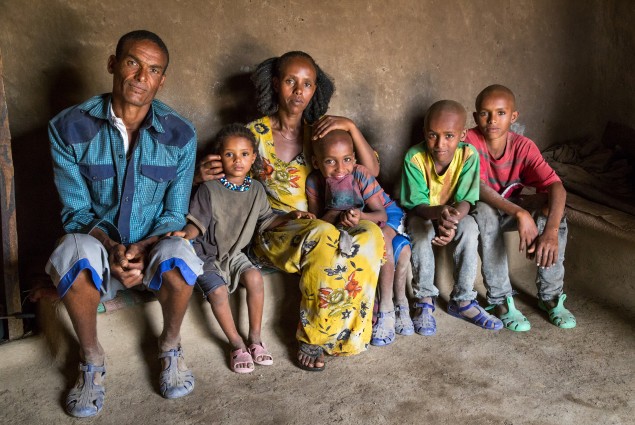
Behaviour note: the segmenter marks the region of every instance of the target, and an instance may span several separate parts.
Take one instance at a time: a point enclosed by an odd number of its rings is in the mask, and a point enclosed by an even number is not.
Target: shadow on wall
[[[219,82],[210,82],[216,88],[210,92],[214,95],[210,103],[219,105],[218,111],[214,112],[210,120],[215,123],[212,134],[216,134],[222,126],[237,122],[245,124],[259,118],[261,114],[257,111],[256,102],[256,91],[251,76],[257,65],[266,59],[274,55],[262,48],[258,40],[250,38],[230,47],[226,50],[232,53],[220,62],[211,75],[224,76]],[[203,155],[209,153],[211,139],[199,144],[199,154]]]
[[[21,284],[22,290],[28,289],[35,277],[44,273],[44,267],[57,239],[63,234],[60,217],[61,205],[54,182],[47,123],[41,125],[24,134],[12,139],[13,160],[15,171],[17,222],[18,228]],[[49,106],[49,116],[52,117],[64,109],[80,102],[84,99],[84,87],[82,75],[74,68],[63,67],[53,70],[48,70],[43,74],[50,76],[47,95],[41,97]]]
[[[251,72],[243,72],[230,75],[220,84],[218,89],[214,91],[215,100],[221,105],[216,117],[219,121],[219,126],[214,132],[215,135],[221,127],[236,122],[245,124],[255,119],[259,116],[256,106],[256,94],[255,89],[251,80]],[[211,153],[212,139],[203,142],[199,142],[199,158]]]

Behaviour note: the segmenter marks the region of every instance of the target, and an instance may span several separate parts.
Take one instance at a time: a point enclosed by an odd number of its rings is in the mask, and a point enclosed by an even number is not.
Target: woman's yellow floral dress
[[[254,251],[260,262],[290,273],[300,273],[300,287],[302,298],[300,308],[300,322],[297,333],[298,341],[323,347],[326,352],[333,355],[353,355],[365,350],[370,340],[372,329],[372,310],[378,276],[384,253],[383,237],[378,225],[364,220],[350,232],[353,237],[353,252],[349,257],[338,250],[339,231],[332,224],[319,220],[302,220],[293,221],[265,232],[255,239]],[[312,169],[309,159],[304,157],[309,142],[307,125],[305,128],[305,150],[289,163],[276,157],[270,120],[265,117],[246,125],[251,129],[259,143],[259,153],[263,161],[263,170],[255,177],[265,185],[272,208],[280,211],[307,210],[307,199],[305,193],[305,180]]]

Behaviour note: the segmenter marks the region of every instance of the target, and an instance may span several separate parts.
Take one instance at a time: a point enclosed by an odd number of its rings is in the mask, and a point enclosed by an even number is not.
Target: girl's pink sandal
[[[231,370],[237,373],[250,373],[254,371],[254,361],[249,351],[244,351],[240,348],[230,353],[230,366]]]
[[[273,364],[273,359],[272,355],[266,348],[263,342],[257,343],[252,344],[247,348],[253,360],[253,362],[259,365],[263,365],[268,366]]]

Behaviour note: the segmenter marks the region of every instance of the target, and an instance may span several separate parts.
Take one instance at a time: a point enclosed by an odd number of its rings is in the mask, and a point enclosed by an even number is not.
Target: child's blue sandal
[[[415,308],[421,308],[421,312],[412,319],[414,327],[415,333],[425,336],[430,336],[436,334],[436,321],[432,314],[435,310],[434,303],[430,304],[422,302],[422,303],[417,302],[413,304]]]
[[[576,327],[577,323],[575,317],[569,310],[565,308],[563,304],[566,299],[566,295],[562,294],[558,299],[558,302],[555,308],[549,309],[541,299],[538,304],[540,308],[548,313],[550,322],[560,328],[566,329],[570,329]]]
[[[388,312],[379,312],[377,316],[377,320],[372,330],[371,345],[378,346],[385,346],[391,344],[395,339],[395,311],[390,311]]]
[[[531,330],[531,325],[528,319],[516,308],[512,297],[506,297],[505,301],[508,310],[507,313],[501,314],[499,317],[503,324],[506,329],[517,332],[525,332]],[[491,305],[485,308],[488,311],[496,307],[495,305]]]
[[[193,391],[195,382],[193,375],[191,370],[179,370],[178,363],[179,358],[183,359],[183,354],[182,347],[179,345],[178,347],[158,354],[159,359],[167,359],[167,367],[161,372],[160,379],[160,393],[164,398],[171,399],[182,397]]]
[[[103,379],[106,372],[105,366],[96,366],[88,363],[80,362],[79,369],[81,375],[76,384],[69,393],[66,399],[66,410],[69,415],[80,418],[88,417],[96,415],[102,410],[105,396],[105,387],[102,385],[95,384],[95,374],[99,373]]]
[[[414,333],[414,325],[412,320],[410,316],[409,307],[406,305],[395,305],[395,333],[406,336],[413,335]]]
[[[448,306],[448,313],[453,316],[470,322],[486,330],[499,330],[503,328],[503,322],[496,317],[488,313],[474,299],[468,305],[461,307],[455,302],[451,301]],[[477,308],[479,312],[475,317],[468,317],[461,314],[473,307]]]

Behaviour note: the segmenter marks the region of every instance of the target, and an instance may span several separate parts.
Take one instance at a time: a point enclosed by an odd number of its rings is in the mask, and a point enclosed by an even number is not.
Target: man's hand
[[[128,288],[135,286],[141,283],[143,279],[143,272],[145,268],[148,244],[141,242],[129,245],[127,248],[120,244],[111,249],[109,253],[109,260],[111,268],[111,274],[121,282],[125,286]]]
[[[536,265],[543,268],[548,268],[554,265],[558,259],[558,229],[545,229],[542,235],[537,237],[534,244],[528,248],[528,253],[530,253],[532,257],[528,257],[536,260]]]
[[[361,217],[361,209],[351,209],[340,213],[340,222],[343,226],[348,227],[353,227],[358,224]]]
[[[134,255],[134,251],[129,254],[125,246],[121,244],[117,244],[109,250],[109,259],[111,275],[122,283],[125,287],[129,288],[137,285],[141,283],[143,278],[144,261],[135,260]]]
[[[202,183],[206,181],[215,180],[219,179],[225,176],[222,166],[221,157],[218,155],[206,155],[200,162],[196,170],[194,177],[194,184],[198,184]]]

